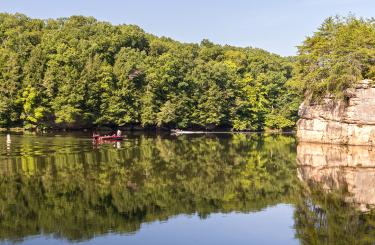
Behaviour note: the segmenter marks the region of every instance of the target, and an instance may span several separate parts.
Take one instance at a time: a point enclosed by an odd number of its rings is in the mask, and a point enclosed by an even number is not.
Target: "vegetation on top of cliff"
[[[296,73],[295,80],[303,83],[304,91],[307,98],[313,101],[327,95],[332,95],[337,99],[341,99],[345,98],[345,90],[355,85],[356,82],[363,79],[375,79],[375,19],[365,19],[349,16],[347,17],[331,17],[326,20],[312,37],[308,37],[299,48],[299,53],[296,64]]]
[[[46,20],[32,19],[20,14],[0,14],[0,128],[21,125],[28,127],[56,127],[67,128],[88,127],[98,125],[116,126],[127,125],[140,125],[146,127],[177,127],[181,128],[198,127],[204,128],[229,127],[235,130],[262,130],[266,128],[279,129],[294,127],[300,97],[293,96],[295,91],[288,81],[291,77],[292,63],[289,59],[255,48],[240,48],[216,45],[205,39],[199,44],[185,44],[166,38],[159,38],[146,33],[136,25],[113,25],[90,18],[79,16]]]

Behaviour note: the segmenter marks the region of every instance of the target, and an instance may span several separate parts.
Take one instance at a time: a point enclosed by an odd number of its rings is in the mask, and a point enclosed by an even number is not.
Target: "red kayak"
[[[113,135],[106,136],[108,135],[103,136],[97,135],[93,135],[93,139],[97,141],[119,141],[123,140],[123,136]]]

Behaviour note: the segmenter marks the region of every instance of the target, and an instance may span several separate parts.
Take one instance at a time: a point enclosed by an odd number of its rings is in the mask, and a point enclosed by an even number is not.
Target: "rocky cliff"
[[[357,84],[355,88],[347,91],[349,98],[347,101],[336,101],[331,98],[325,98],[319,103],[311,104],[303,103],[300,107],[299,113],[300,119],[297,124],[297,137],[299,141],[308,142],[314,142],[336,144],[361,145],[375,145],[375,84],[370,80],[363,80]]]

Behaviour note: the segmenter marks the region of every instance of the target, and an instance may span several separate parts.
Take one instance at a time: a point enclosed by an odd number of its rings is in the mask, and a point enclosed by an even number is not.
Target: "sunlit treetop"
[[[296,79],[303,82],[306,96],[313,100],[325,95],[329,94],[339,99],[345,97],[345,90],[351,87],[360,80],[365,79],[375,79],[375,19],[365,19],[349,16],[347,17],[333,17],[327,18],[314,35],[307,38],[299,48],[299,53],[296,65]]]

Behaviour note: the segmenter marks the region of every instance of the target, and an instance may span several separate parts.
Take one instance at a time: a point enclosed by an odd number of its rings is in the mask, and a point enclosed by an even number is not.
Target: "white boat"
[[[171,130],[171,134],[175,135],[190,134],[204,134],[208,132],[203,131],[188,131],[176,129],[173,130]]]

